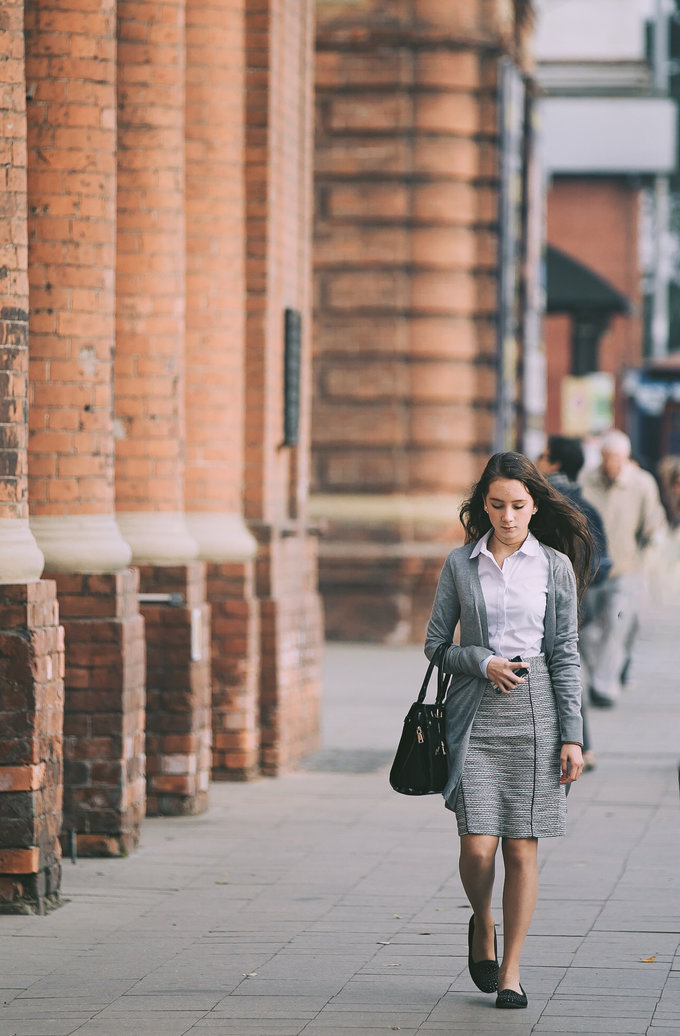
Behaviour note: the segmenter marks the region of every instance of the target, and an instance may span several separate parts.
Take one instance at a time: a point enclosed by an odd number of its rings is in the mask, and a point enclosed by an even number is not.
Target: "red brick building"
[[[458,502],[495,442],[515,442],[520,414],[521,264],[525,262],[522,190],[526,56],[531,10],[527,0],[418,0],[411,4],[317,2],[316,55],[313,0],[4,0],[0,18],[0,710],[0,910],[44,909],[58,898],[61,846],[91,854],[121,854],[136,847],[145,813],[181,814],[205,809],[210,780],[277,773],[318,746],[322,618],[317,571],[317,533],[321,533],[323,589],[331,634],[419,640],[441,559],[457,533]]]
[[[205,808],[209,779],[276,773],[317,746],[322,627],[316,572],[316,540],[308,534],[310,411],[313,12],[311,0],[168,0],[5,0],[0,13],[0,669],[0,909],[42,909],[58,895],[63,768],[63,842],[83,853],[122,853],[135,847],[144,812],[183,813]]]
[[[505,291],[519,311],[522,290],[516,274],[526,260],[525,198],[527,118],[523,103],[505,125],[507,71],[520,96],[525,84],[532,13],[530,3],[486,0],[447,3],[417,0],[410,4],[323,2],[318,6],[315,188],[315,303],[312,509],[325,531],[320,544],[320,576],[330,637],[421,641],[442,559],[460,534],[458,512],[461,500],[495,446],[517,446],[520,426],[512,417],[519,407],[521,326],[499,329],[500,299]],[[512,415],[507,427],[499,427],[499,415],[506,406]],[[501,210],[503,188],[508,196],[505,224]]]

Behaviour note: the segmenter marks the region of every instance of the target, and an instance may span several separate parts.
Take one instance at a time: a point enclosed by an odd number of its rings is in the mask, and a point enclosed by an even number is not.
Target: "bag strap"
[[[447,692],[452,681],[452,674],[448,673],[444,673],[443,668],[444,657],[448,649],[449,645],[445,644],[442,650],[441,657],[438,664],[438,687],[436,699],[436,703],[439,705],[443,704]]]
[[[452,678],[452,674],[445,674],[442,669],[443,657],[448,648],[448,644],[442,643],[436,650],[430,662],[417,699],[418,703],[422,704],[426,696],[427,690],[432,673],[436,666],[438,669],[436,704],[442,704]]]

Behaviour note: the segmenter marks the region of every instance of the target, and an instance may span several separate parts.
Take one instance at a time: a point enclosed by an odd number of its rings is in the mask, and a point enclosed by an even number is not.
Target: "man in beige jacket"
[[[631,649],[637,626],[638,609],[644,585],[642,572],[644,552],[651,544],[662,541],[667,532],[667,524],[657,485],[653,477],[630,460],[631,440],[621,431],[613,430],[605,435],[601,445],[601,465],[582,474],[583,496],[598,509],[604,524],[612,565],[610,577],[599,586],[591,588],[592,620],[583,628],[581,636],[583,653],[590,660],[588,677],[590,701],[597,707],[610,707],[616,703],[629,666]]]

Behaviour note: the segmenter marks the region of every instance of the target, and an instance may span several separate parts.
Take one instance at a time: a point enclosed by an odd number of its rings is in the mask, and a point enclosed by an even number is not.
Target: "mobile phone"
[[[520,677],[526,677],[529,673],[529,668],[523,667],[524,668],[515,669],[514,674]],[[524,660],[519,655],[509,660],[515,662],[520,662]]]

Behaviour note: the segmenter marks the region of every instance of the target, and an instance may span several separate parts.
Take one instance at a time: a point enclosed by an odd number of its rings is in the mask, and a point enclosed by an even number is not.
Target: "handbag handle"
[[[452,674],[444,674],[442,667],[443,657],[449,645],[443,642],[436,650],[430,662],[417,699],[418,703],[422,704],[426,695],[429,682],[434,668],[438,667],[436,704],[441,705],[448,689],[452,678]]]

